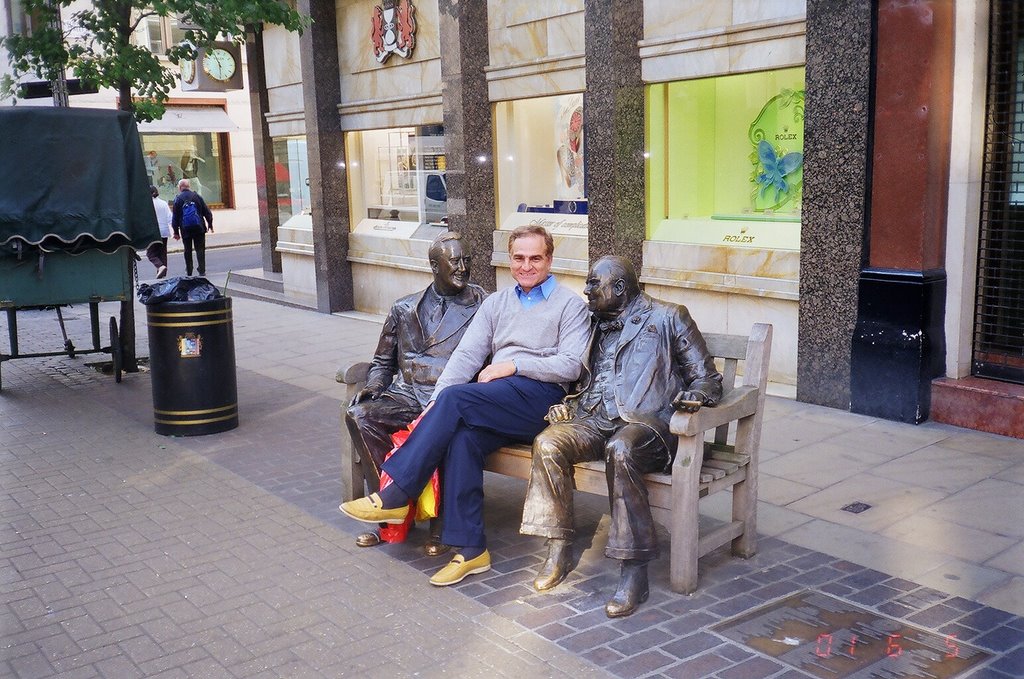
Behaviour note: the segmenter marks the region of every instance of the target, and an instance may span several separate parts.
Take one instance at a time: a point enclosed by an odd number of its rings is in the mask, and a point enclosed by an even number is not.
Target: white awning
[[[240,128],[230,119],[223,108],[218,106],[169,106],[161,120],[138,124],[139,133],[183,133],[206,132],[231,132]]]

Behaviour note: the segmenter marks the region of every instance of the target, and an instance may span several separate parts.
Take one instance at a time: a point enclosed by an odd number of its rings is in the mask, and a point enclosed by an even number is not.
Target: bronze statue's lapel
[[[430,345],[440,344],[454,335],[470,321],[478,308],[479,302],[473,298],[471,292],[468,288],[449,304],[439,326],[432,337],[428,340]]]
[[[623,328],[619,337],[618,350],[620,350],[635,338],[646,326],[646,322],[653,308],[651,298],[641,293],[623,313],[621,317],[623,321]]]

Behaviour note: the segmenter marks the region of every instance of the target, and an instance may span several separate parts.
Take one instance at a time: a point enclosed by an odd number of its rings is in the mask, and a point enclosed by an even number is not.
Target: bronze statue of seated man
[[[471,253],[458,232],[445,232],[432,243],[428,254],[433,276],[433,283],[422,291],[399,299],[393,304],[386,318],[364,388],[357,393],[346,414],[346,423],[371,493],[379,491],[381,464],[392,447],[391,434],[402,429],[419,416],[429,401],[437,380],[487,294],[480,286],[470,283]],[[439,521],[432,520],[425,550],[428,555],[438,555],[448,550],[441,543]],[[372,546],[381,542],[378,532],[367,532],[356,537],[358,546]]]
[[[622,561],[619,587],[606,605],[606,614],[611,618],[632,614],[649,595],[647,563],[660,554],[643,474],[670,470],[677,443],[668,428],[674,410],[694,411],[702,405],[714,405],[722,396],[722,380],[700,332],[685,306],[658,301],[641,292],[634,268],[628,260],[618,257],[603,257],[591,267],[584,291],[594,318],[588,362],[575,392],[549,410],[549,426],[534,439],[531,476],[527,491],[521,533],[547,537],[549,552],[533,584],[538,591],[550,590],[570,573],[574,522],[572,473],[575,462],[606,460],[611,522],[605,556]]]

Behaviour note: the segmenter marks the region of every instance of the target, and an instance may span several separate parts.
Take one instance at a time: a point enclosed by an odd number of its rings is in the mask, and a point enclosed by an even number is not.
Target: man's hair
[[[184,178],[178,181],[178,187],[179,191],[186,190],[190,190],[190,182],[188,178]]]
[[[545,242],[545,256],[550,257],[553,255],[554,245],[553,239],[550,233],[542,226],[538,224],[528,224],[514,229],[510,234],[508,240],[508,250],[511,255],[514,242],[518,239],[526,236],[533,235],[541,236]]]
[[[449,231],[442,234],[435,238],[428,250],[428,260],[432,262],[436,261],[442,257],[444,252],[445,243],[453,241],[461,241],[463,236],[458,232],[453,232]]]
[[[156,198],[159,194],[159,192],[156,186],[152,185],[151,184],[150,189],[151,197]]]

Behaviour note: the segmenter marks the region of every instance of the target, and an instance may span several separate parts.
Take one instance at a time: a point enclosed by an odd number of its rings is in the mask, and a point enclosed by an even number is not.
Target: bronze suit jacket
[[[628,422],[644,423],[655,429],[665,442],[668,451],[676,450],[676,438],[669,433],[668,424],[674,412],[670,402],[682,390],[700,391],[713,406],[722,396],[722,375],[717,371],[704,339],[685,306],[659,301],[641,292],[619,316],[623,323],[615,353],[613,386],[615,402],[620,418]],[[584,392],[591,383],[590,360],[577,392]],[[597,326],[595,322],[591,337],[592,348]]]
[[[401,396],[419,403],[422,408],[427,405],[437,380],[487,293],[479,285],[469,284],[448,306],[438,327],[433,334],[427,335],[421,324],[417,310],[428,290],[422,291],[399,299],[393,304],[385,321],[367,379],[367,384],[387,387],[385,394]]]

